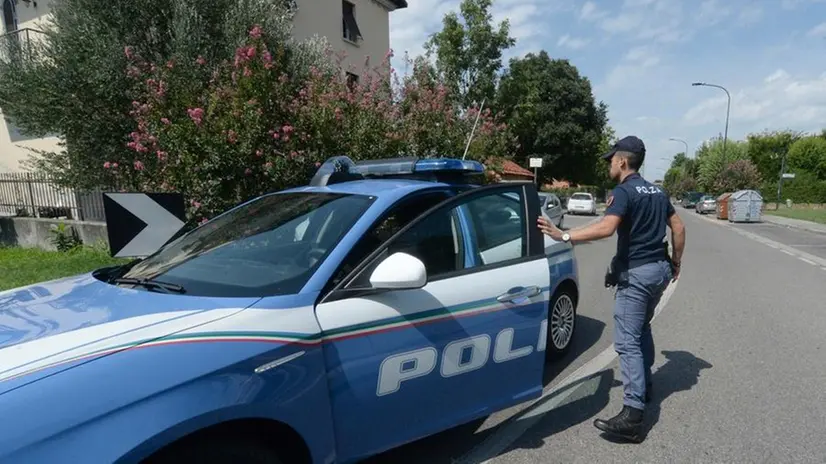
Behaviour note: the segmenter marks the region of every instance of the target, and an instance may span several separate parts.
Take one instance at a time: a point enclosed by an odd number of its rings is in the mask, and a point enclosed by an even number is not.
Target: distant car
[[[583,214],[596,215],[596,202],[592,194],[583,192],[577,192],[572,195],[568,201],[567,208],[568,213],[573,214]]]
[[[577,342],[578,266],[572,245],[543,235],[535,225],[540,211],[536,188],[529,182],[480,185],[471,181],[486,173],[481,163],[456,159],[402,159],[353,161],[337,156],[322,164],[309,185],[261,196],[229,210],[167,244],[147,258],[77,276],[0,292],[0,413],[0,463],[282,463],[350,463],[541,396],[546,360],[561,359]]]
[[[705,195],[696,202],[695,208],[695,212],[701,214],[705,214],[716,211],[716,200],[713,196],[709,195]]]
[[[562,203],[559,197],[553,193],[543,192],[539,192],[540,206],[541,212],[551,220],[557,227],[562,228],[565,213],[562,207]]]
[[[683,195],[681,202],[682,207],[687,209],[695,207],[697,203],[704,195],[703,193],[699,192],[688,192]]]

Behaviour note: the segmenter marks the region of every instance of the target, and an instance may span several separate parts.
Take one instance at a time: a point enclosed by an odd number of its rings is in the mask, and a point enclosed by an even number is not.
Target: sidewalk
[[[776,216],[764,213],[762,216],[763,221],[783,226],[807,231],[826,235],[826,224],[821,224],[813,222]]]

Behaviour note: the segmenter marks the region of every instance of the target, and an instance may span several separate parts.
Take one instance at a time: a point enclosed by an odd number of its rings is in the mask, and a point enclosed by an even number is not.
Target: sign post
[[[180,193],[104,193],[103,199],[110,253],[114,257],[141,257],[150,255],[167,243],[185,224],[185,211],[183,197]]]
[[[538,168],[541,168],[543,159],[541,158],[535,157],[531,157],[533,158],[529,158],[529,166],[534,169],[534,173],[535,183],[538,190],[538,173],[537,175]]]

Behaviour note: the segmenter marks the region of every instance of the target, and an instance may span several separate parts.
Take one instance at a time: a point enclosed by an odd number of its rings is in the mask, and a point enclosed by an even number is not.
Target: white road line
[[[818,264],[813,261],[809,260],[810,259],[802,258],[801,256],[800,260],[814,266],[818,266]]]
[[[782,250],[779,250],[786,254],[790,256],[796,257],[796,255],[792,253],[787,250],[780,249]]]
[[[492,434],[488,438],[461,457],[453,462],[464,464],[483,464],[492,462],[514,442],[544,417],[546,413],[551,411],[561,404],[581,386],[578,382],[604,369],[615,360],[617,356],[613,344],[607,348],[568,376],[555,387],[547,391],[530,406],[505,422]],[[652,323],[667,305],[680,280],[670,284],[664,292],[652,319]]]

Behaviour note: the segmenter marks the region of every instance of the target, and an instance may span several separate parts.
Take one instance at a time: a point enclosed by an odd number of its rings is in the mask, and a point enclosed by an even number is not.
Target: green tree
[[[767,181],[776,181],[779,179],[782,156],[787,153],[792,145],[801,138],[801,133],[789,130],[784,131],[766,131],[759,133],[750,134],[747,136],[748,148],[748,156],[757,168],[762,178]]]
[[[727,192],[732,192],[744,189],[759,189],[762,181],[758,170],[756,166],[751,160],[746,159],[742,159],[733,162],[726,166],[723,170],[719,172],[712,187],[713,188],[707,192],[717,195]]]
[[[164,83],[169,99],[188,95],[187,88],[205,78],[205,68],[221,60],[231,59],[253,24],[259,24],[270,33],[267,38],[271,49],[276,49],[278,44],[288,44],[285,63],[292,69],[306,69],[311,62],[320,66],[326,61],[321,43],[295,44],[290,39],[292,10],[286,1],[256,0],[175,0],[56,0],[51,3],[51,12],[43,39],[33,44],[25,59],[0,59],[0,104],[6,116],[25,132],[34,136],[57,134],[64,143],[59,152],[39,153],[31,163],[32,167],[53,175],[61,182],[79,188],[96,187],[109,180],[99,168],[105,161],[125,158],[129,152],[127,135],[132,131],[134,122],[131,116],[136,71],[128,66],[130,56],[138,55],[173,71]]]
[[[537,54],[530,53],[523,58],[514,58],[501,79],[496,103],[497,109],[517,136],[520,144],[515,159],[523,165],[527,164],[527,158],[537,156],[544,159],[541,175],[547,179],[551,175],[582,183],[594,183],[598,178],[598,156],[606,145],[606,138],[613,139],[613,131],[606,133],[607,107],[603,102],[596,102],[589,79],[581,75],[575,66],[565,59],[551,59],[545,50]]]
[[[133,54],[128,66],[136,71],[132,130],[126,156],[105,160],[95,171],[106,174],[116,184],[140,191],[174,191],[183,193],[190,203],[190,217],[207,218],[238,203],[265,193],[305,184],[319,165],[334,154],[347,156],[355,160],[382,158],[397,155],[428,157],[435,155],[460,156],[479,109],[457,112],[446,86],[434,80],[425,62],[403,81],[390,85],[390,55],[377,67],[362,73],[360,81],[350,86],[336,69],[325,72],[313,67],[306,78],[293,80],[287,70],[288,54],[283,45],[271,47],[267,32],[255,25],[249,32],[249,40],[236,50],[234,59],[222,61],[211,67],[204,63],[204,75],[173,92],[165,88],[177,71]],[[514,138],[508,134],[507,127],[487,111],[481,117],[467,157],[483,161],[490,156],[507,156]]]
[[[490,10],[494,0],[462,0],[459,8],[461,17],[454,12],[447,13],[443,19],[442,30],[431,35],[425,46],[427,54],[436,58],[436,66],[438,73],[464,108],[480,104],[484,98],[489,102],[495,95],[498,74],[502,66],[503,51],[513,46],[516,42],[510,35],[510,26],[508,20],[503,21],[495,28]]]
[[[787,164],[790,169],[797,169],[810,172],[816,176],[819,180],[826,180],[826,139],[815,136],[812,136],[799,139],[792,144],[788,152]]]
[[[698,187],[705,191],[713,191],[715,182],[722,171],[733,162],[739,160],[748,159],[747,146],[747,142],[741,141],[728,141],[724,152],[723,147],[723,139],[719,137],[703,143],[703,144],[697,152],[697,174],[696,181]]]

